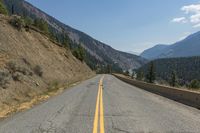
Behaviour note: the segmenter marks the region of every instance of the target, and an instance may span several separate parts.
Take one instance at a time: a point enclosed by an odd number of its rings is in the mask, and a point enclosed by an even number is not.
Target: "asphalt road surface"
[[[200,133],[200,110],[176,102],[143,90],[125,83],[110,75],[99,75],[67,90],[63,93],[27,111],[19,113],[7,119],[0,122],[0,133],[105,133],[163,133],[167,132],[174,133],[187,133],[189,132]]]

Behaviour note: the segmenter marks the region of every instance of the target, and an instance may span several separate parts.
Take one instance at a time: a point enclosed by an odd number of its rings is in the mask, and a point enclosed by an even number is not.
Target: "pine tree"
[[[86,54],[85,53],[85,49],[79,44],[77,48],[74,49],[72,53],[75,57],[81,61],[84,61]]]
[[[156,78],[156,75],[154,65],[153,61],[152,63],[151,61],[150,66],[148,72],[146,76],[146,78],[147,82],[151,83],[155,83],[154,82]]]
[[[11,14],[14,14],[14,5],[12,5]]]
[[[65,48],[69,48],[70,46],[69,47],[70,43],[70,39],[69,36],[65,33],[63,33],[63,42],[62,42]]]
[[[177,75],[175,71],[172,71],[171,75],[170,84],[170,85],[174,87],[177,86],[178,82],[178,80]]]
[[[3,0],[0,0],[0,14],[8,15],[8,12],[2,1]]]

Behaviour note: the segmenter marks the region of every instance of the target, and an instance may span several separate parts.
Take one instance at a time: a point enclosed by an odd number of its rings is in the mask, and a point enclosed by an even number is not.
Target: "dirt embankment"
[[[41,95],[51,92],[60,86],[67,85],[71,84],[78,81],[86,79],[94,74],[86,64],[81,62],[74,57],[69,50],[67,50],[53,43],[45,36],[35,31],[31,30],[27,33],[25,30],[19,31],[13,27],[7,22],[9,18],[4,16],[0,16],[0,113],[0,117],[6,114],[7,110],[12,110],[11,107],[15,106],[20,104],[25,106],[27,102],[35,102],[34,98],[42,99]]]

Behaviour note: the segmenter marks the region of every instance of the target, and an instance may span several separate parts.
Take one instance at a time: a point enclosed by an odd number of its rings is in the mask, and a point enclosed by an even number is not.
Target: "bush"
[[[28,32],[30,30],[30,26],[33,25],[33,20],[29,17],[24,17],[25,30]]]
[[[58,89],[59,85],[59,82],[56,80],[54,81],[50,84],[48,89],[54,90],[52,89]]]
[[[15,62],[11,61],[12,62],[8,62],[7,65],[8,71],[9,69],[12,73],[16,71],[17,71],[17,66]]]
[[[10,24],[16,28],[20,31],[22,30],[22,29],[25,25],[24,20],[19,16],[14,15],[14,17],[13,15],[10,21]]]
[[[143,80],[144,78],[144,73],[142,71],[138,71],[136,77],[137,80]]]
[[[190,88],[195,89],[199,89],[200,87],[200,82],[199,81],[195,79],[194,81],[193,79],[189,85]]]
[[[41,77],[42,77],[43,73],[42,69],[38,64],[36,67],[35,65],[34,72],[35,74]]]
[[[23,75],[20,73],[19,72],[15,72],[12,76],[13,80],[16,81],[22,81],[23,79]]]
[[[8,13],[8,12],[6,8],[2,2],[2,0],[0,0],[0,14],[2,14],[7,15]]]
[[[9,73],[4,71],[0,71],[0,86],[4,88],[4,89],[7,88],[7,85],[9,82],[8,83],[9,79]]]
[[[125,76],[130,76],[130,74],[128,70],[127,69],[124,73]]]
[[[25,25],[29,25],[27,26],[33,25],[33,20],[29,17],[24,17],[24,19]]]
[[[49,34],[49,29],[48,24],[45,20],[41,19],[35,19],[34,22],[34,26],[41,30],[42,31],[46,34]]]
[[[16,64],[16,63],[12,61],[8,63],[7,66],[8,70],[12,73],[18,72],[23,74],[24,75],[31,75],[32,72],[28,69],[21,65],[21,66]]]

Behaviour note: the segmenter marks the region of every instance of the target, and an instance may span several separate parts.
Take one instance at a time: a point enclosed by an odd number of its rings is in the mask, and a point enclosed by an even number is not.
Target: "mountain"
[[[164,52],[164,49],[168,47],[168,45],[160,44],[159,44],[155,46],[146,50],[140,54],[140,56],[145,58],[148,59],[152,60],[153,59],[158,56]]]
[[[54,31],[54,33],[61,34],[66,33],[73,42],[79,45],[82,45],[86,51],[86,55],[87,57],[86,62],[90,67],[94,69],[98,66],[103,66],[110,65],[117,69],[121,68],[125,70],[130,69],[134,69],[140,67],[147,61],[139,56],[138,56],[131,54],[127,54],[127,53],[116,50],[109,46],[93,38],[86,34],[71,27],[66,25],[54,18],[27,2],[23,0],[3,0],[6,6],[10,13],[14,12],[14,14],[17,14],[23,16],[28,16],[33,19],[40,18],[44,19],[49,25],[50,29]]]
[[[200,56],[200,31],[193,34],[192,34],[186,38],[181,41],[180,41],[168,46],[165,46],[165,45],[157,48],[156,46],[150,49],[144,51],[141,55],[141,56],[146,58],[148,59],[165,58],[182,57]],[[155,54],[152,54],[153,53]]]
[[[185,84],[185,83],[189,82],[194,79],[200,80],[200,58],[199,56],[197,57],[187,57],[171,58],[157,59],[152,61],[154,64],[154,66],[156,74],[157,80],[161,80],[170,81],[172,72],[175,71],[177,75],[178,79],[179,79],[181,84]],[[146,75],[148,70],[149,70],[150,63],[145,64],[145,65],[138,69],[138,71],[143,72],[143,75]]]
[[[183,40],[178,42],[174,44],[169,46],[169,47],[164,50],[164,52],[158,56],[159,58],[174,57],[185,57],[196,56],[200,56],[200,32],[197,32],[189,36]]]

